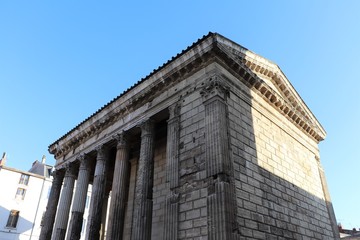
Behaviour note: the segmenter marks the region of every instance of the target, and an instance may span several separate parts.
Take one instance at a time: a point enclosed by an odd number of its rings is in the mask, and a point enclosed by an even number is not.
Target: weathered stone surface
[[[81,155],[79,158],[80,164],[76,187],[72,208],[72,210],[68,236],[67,239],[73,240],[80,239],[83,221],[83,216],[85,207],[88,188],[90,175],[90,159],[85,155]]]
[[[99,239],[102,201],[104,195],[106,175],[110,180],[107,192],[112,187],[112,201],[107,233],[116,239],[234,239],[338,239],[336,221],[327,187],[324,173],[320,165],[318,143],[325,138],[325,131],[277,65],[255,54],[220,35],[211,33],[193,45],[105,106],[49,147],[57,160],[56,168],[60,169],[68,162],[79,161],[75,158],[82,153],[97,154],[87,239]],[[116,149],[117,142],[113,138],[114,134],[124,131],[130,134],[128,152],[123,148]],[[106,165],[96,147],[106,144],[110,149],[109,165],[114,167],[105,175]],[[131,157],[131,167],[126,161]],[[151,118],[153,122],[143,121]],[[143,123],[139,131],[138,124]]]
[[[71,207],[71,202],[73,194],[74,185],[76,177],[76,173],[77,169],[71,164],[67,164],[65,174],[63,187],[61,193],[58,210],[57,212],[52,239],[57,240],[64,240],[68,223],[70,207]]]
[[[86,233],[86,239],[91,239],[98,240],[100,237],[100,233],[102,217],[103,203],[105,194],[106,176],[106,169],[108,157],[108,149],[102,145],[97,148],[97,155],[95,171],[94,176],[94,181],[92,190],[90,208],[90,212],[88,217],[88,221]]]
[[[141,137],[140,156],[138,166],[138,171],[136,183],[134,207],[133,224],[131,239],[136,240],[150,239],[151,237],[152,208],[153,203],[152,198],[153,176],[153,168],[154,136],[154,124],[152,120],[148,120],[140,124],[141,132]]]
[[[120,134],[115,136],[117,143],[117,150],[115,162],[114,175],[112,187],[112,196],[110,204],[109,216],[108,229],[107,235],[109,239],[121,239],[123,235],[124,222],[125,210],[128,192],[128,187],[129,159],[129,149],[125,133]]]
[[[81,212],[73,211],[71,215],[71,229],[70,227],[68,231],[68,235],[67,239],[72,240],[76,240],[80,239],[81,235],[82,226],[83,220],[83,214],[85,213]]]

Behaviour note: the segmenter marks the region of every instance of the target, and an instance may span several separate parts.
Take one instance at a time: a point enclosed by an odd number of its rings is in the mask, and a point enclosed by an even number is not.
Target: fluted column
[[[66,169],[66,171],[64,179],[64,183],[61,194],[58,210],[56,217],[55,225],[52,238],[54,240],[61,240],[65,239],[66,231],[69,217],[69,213],[73,194],[74,187],[74,183],[76,178],[76,168],[71,164],[67,164]]]
[[[51,239],[52,232],[53,228],[58,204],[62,185],[64,176],[64,171],[58,170],[57,170],[52,173],[53,177],[52,185],[45,213],[43,219],[44,225],[42,226],[39,240],[47,240]]]
[[[136,158],[132,158],[134,159],[130,159],[130,169],[129,186],[128,199],[125,216],[125,224],[123,234],[123,239],[131,239],[132,224],[133,224],[132,220],[133,216],[135,189],[137,175],[137,171],[138,159]]]
[[[236,201],[229,150],[227,115],[227,106],[226,99],[228,95],[229,89],[224,80],[219,76],[216,75],[209,78],[208,83],[201,92],[203,98],[205,109],[205,154],[206,174],[209,180],[210,185],[208,188],[207,207],[208,219],[208,236],[209,240],[226,240],[236,238],[236,225],[235,218],[236,214],[235,201]]]
[[[103,201],[105,192],[106,182],[106,169],[108,154],[107,150],[104,146],[100,146],[96,148],[97,152],[97,156],[94,177],[92,192],[91,197],[90,210],[88,218],[88,222],[86,230],[86,239],[97,240],[99,239],[100,235],[101,221]]]
[[[83,217],[85,206],[87,194],[90,175],[90,161],[86,155],[81,155],[78,159],[80,162],[80,164],[78,176],[72,208],[72,212],[71,217],[69,229],[67,237],[68,240],[76,240],[80,239],[81,235],[82,225],[83,221]]]
[[[109,215],[107,237],[110,239],[122,239],[124,226],[124,222],[125,210],[128,193],[129,164],[129,150],[127,140],[124,132],[115,136],[117,142],[117,150],[114,170],[114,174],[112,186],[112,190],[110,206]]]
[[[152,198],[153,176],[153,166],[154,132],[154,125],[152,121],[148,120],[140,125],[141,129],[141,139],[140,156],[138,166],[138,172],[136,182],[135,199],[134,208],[133,223],[131,239],[134,240],[145,240],[151,238],[152,208]]]
[[[166,179],[167,185],[169,189],[169,194],[166,199],[165,212],[164,230],[163,239],[166,240],[174,239],[178,239],[177,229],[178,223],[178,214],[179,196],[175,189],[179,184],[179,144],[179,127],[180,121],[179,112],[179,108],[177,104],[175,104],[171,106],[170,105],[169,110],[170,115],[169,117],[167,129],[167,138],[166,161]]]

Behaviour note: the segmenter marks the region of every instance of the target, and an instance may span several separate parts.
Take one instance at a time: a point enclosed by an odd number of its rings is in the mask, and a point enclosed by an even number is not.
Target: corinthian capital
[[[90,160],[87,154],[85,153],[81,153],[81,155],[80,153],[76,159],[80,162],[80,165],[79,170],[88,170],[90,166]]]
[[[213,75],[215,76],[210,77],[207,82],[203,88],[200,92],[200,93],[202,96],[204,101],[212,97],[217,96],[218,96],[224,99],[224,101],[229,93],[229,90],[230,88],[224,79],[217,75]]]
[[[121,131],[123,132],[118,133],[114,135],[113,136],[113,140],[114,138],[117,142],[117,146],[118,150],[120,148],[126,148],[128,144],[127,133],[126,135],[125,131]]]
[[[169,113],[169,119],[172,119],[179,116],[180,110],[180,108],[178,104],[176,103],[168,107]]]
[[[152,119],[148,119],[138,124],[138,127],[141,128],[141,136],[146,136],[155,134],[154,133],[154,121]]]

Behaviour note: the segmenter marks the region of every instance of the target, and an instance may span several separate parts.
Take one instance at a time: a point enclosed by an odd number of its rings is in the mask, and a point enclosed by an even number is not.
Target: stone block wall
[[[236,190],[237,212],[237,222],[240,228],[241,235],[249,239],[332,239],[333,234],[327,210],[316,158],[318,154],[317,149],[308,137],[293,126],[287,119],[271,109],[268,103],[250,93],[237,95],[235,90],[227,100],[229,112],[229,127],[232,157]],[[299,138],[306,138],[308,142],[300,142]]]
[[[183,91],[178,93],[179,97],[175,105],[178,111],[178,125],[175,129],[179,137],[177,145],[178,157],[178,183],[171,187],[167,175],[167,152],[168,136],[156,140],[154,156],[154,178],[151,239],[166,239],[166,235],[177,239],[328,239],[332,239],[333,234],[319,172],[318,153],[317,144],[265,101],[250,90],[238,80],[222,69],[205,74],[199,75],[189,81],[190,85],[183,84]],[[130,176],[129,194],[124,233],[124,239],[130,238],[133,192],[135,187],[136,171],[136,159],[133,163]],[[214,76],[222,80],[227,87],[215,94],[213,100],[207,100],[202,93]],[[172,224],[172,230],[165,230],[168,224]],[[216,160],[215,165],[209,160],[215,156]],[[166,211],[173,211],[168,217]],[[215,140],[221,135],[221,141]]]

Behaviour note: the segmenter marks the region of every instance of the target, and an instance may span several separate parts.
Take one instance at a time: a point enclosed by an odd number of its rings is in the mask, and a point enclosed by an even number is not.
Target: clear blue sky
[[[293,1],[214,1],[126,1],[125,5],[117,1],[12,1],[0,1],[0,151],[8,153],[8,166],[28,170],[33,162],[46,154],[48,163],[54,164],[54,160],[47,150],[48,146],[127,88],[210,31],[217,32],[251,50],[277,63],[324,127],[328,134],[326,140],[320,144],[321,160],[326,172],[329,187],[338,221],[348,228],[360,227],[359,189],[360,151],[360,114],[359,99],[360,81],[358,71],[360,67],[360,1],[321,0]]]

